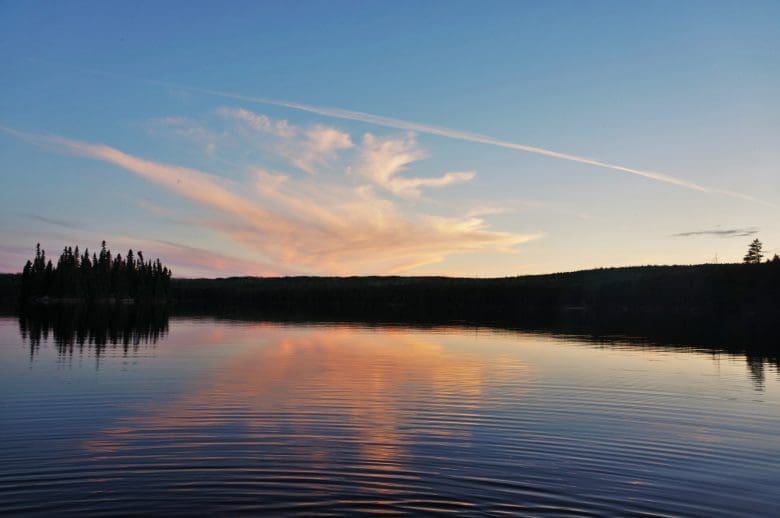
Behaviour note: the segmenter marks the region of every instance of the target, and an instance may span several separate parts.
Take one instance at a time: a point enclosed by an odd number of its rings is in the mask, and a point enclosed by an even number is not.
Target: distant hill
[[[780,318],[780,263],[752,264],[712,264],[685,266],[651,266],[599,269],[565,273],[486,279],[437,277],[290,277],[272,278],[238,277],[214,279],[171,279],[170,296],[179,305],[207,310],[238,308],[281,314],[301,314],[343,318],[367,318],[380,320],[497,322],[556,316],[562,313],[598,316],[651,315],[662,317],[766,319]],[[0,274],[0,299],[7,303],[13,300],[19,288],[19,276]]]
[[[725,316],[780,315],[780,263],[765,263],[756,265],[732,264],[711,264],[687,266],[652,266],[599,269],[565,273],[486,279],[437,277],[300,277],[266,278],[240,277],[220,279],[173,279],[171,287],[172,297],[180,302],[208,306],[239,306],[279,312],[304,312],[338,316],[384,316],[390,318],[422,320],[463,320],[484,321],[513,319],[531,315],[541,316],[562,312],[580,312],[592,314],[647,314],[701,316]]]

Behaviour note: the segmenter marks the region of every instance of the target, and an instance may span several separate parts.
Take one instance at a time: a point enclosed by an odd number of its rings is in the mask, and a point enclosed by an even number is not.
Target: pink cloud
[[[144,251],[147,257],[159,257],[164,258],[165,263],[171,267],[177,277],[228,276],[241,276],[245,275],[264,276],[277,276],[291,273],[277,266],[230,256],[205,249],[163,240],[141,240],[128,237],[121,237],[115,240],[116,245]]]
[[[490,230],[482,219],[475,217],[444,217],[399,210],[392,201],[381,197],[369,186],[346,186],[331,182],[320,176],[293,178],[258,169],[254,170],[254,188],[195,169],[148,160],[108,146],[62,138],[26,135],[27,139],[42,145],[52,146],[118,166],[203,208],[202,228],[241,245],[241,251],[233,258],[179,245],[161,252],[192,271],[196,268],[232,274],[245,273],[262,275],[289,272],[319,274],[369,274],[406,272],[419,266],[437,262],[456,252],[484,251],[507,252],[515,245],[537,238],[537,234],[517,234]],[[386,153],[394,172],[408,162],[408,157],[420,154],[413,148],[405,154]],[[395,151],[397,143],[389,142],[386,146]]]
[[[251,130],[250,139],[262,138],[262,143],[271,150],[284,158],[297,168],[311,174],[315,173],[318,168],[326,166],[338,157],[338,152],[353,147],[351,136],[333,127],[318,124],[307,127],[303,127],[291,124],[284,120],[274,120],[265,115],[255,113],[242,108],[221,108],[216,112],[225,118],[239,123],[247,130]]]
[[[353,171],[392,193],[402,197],[415,198],[420,196],[422,188],[443,187],[472,180],[475,176],[474,171],[450,172],[438,177],[430,178],[401,176],[409,164],[420,160],[426,157],[426,153],[419,147],[413,134],[409,132],[404,138],[380,138],[368,133],[364,135],[359,157]]]

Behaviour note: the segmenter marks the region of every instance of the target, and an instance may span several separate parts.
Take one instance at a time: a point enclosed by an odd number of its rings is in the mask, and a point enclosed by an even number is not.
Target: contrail
[[[667,174],[624,166],[587,157],[570,154],[544,148],[498,139],[487,135],[399,119],[363,112],[331,107],[318,106],[302,103],[239,94],[217,90],[190,86],[147,78],[134,78],[92,69],[79,69],[85,72],[102,76],[141,81],[151,84],[219,97],[258,104],[278,106],[334,118],[357,121],[380,126],[411,131],[465,141],[505,148],[587,165],[634,175],[701,192],[717,194],[746,201],[750,201],[774,208],[780,208],[780,204],[762,200],[747,194],[725,189],[720,189],[706,186]]]
[[[502,140],[486,135],[399,119],[363,112],[331,107],[318,106],[302,103],[239,94],[211,89],[188,86],[150,79],[144,79],[147,83],[198,93],[259,104],[278,106],[334,118],[357,121],[390,128],[407,130],[459,140],[495,146],[598,167],[634,175],[701,192],[712,193],[757,203],[775,208],[780,208],[778,204],[759,199],[747,194],[729,190],[710,187],[667,174],[628,167],[587,157],[570,154],[534,146]]]
[[[704,192],[714,192],[711,188],[665,174],[637,169],[538,147],[498,139],[482,134],[462,131],[362,112],[330,107],[323,107],[300,103],[249,96],[208,89],[183,86],[152,80],[146,80],[157,84],[205,94],[260,104],[279,106],[329,117],[363,122],[380,126],[413,131],[422,133],[517,150],[558,159],[581,163],[623,172]]]

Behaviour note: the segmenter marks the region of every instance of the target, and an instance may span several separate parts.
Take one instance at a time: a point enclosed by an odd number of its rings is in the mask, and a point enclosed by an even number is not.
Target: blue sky
[[[780,252],[780,31],[778,2],[390,2],[212,3],[4,2],[0,4],[0,179],[0,271],[18,271],[38,241],[53,254],[69,243],[94,248],[104,238],[114,250],[142,249],[147,256],[159,256],[181,276],[399,273],[498,276],[609,266],[740,260],[750,240],[758,236],[770,252]]]

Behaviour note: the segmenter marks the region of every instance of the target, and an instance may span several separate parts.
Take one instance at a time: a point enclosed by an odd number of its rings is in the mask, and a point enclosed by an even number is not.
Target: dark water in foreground
[[[380,511],[418,514],[439,511],[536,515],[776,515],[780,513],[780,379],[775,364],[739,355],[638,345],[627,342],[595,343],[578,337],[468,329],[290,325],[187,319],[176,319],[140,332],[91,334],[74,329],[72,338],[21,325],[15,317],[0,319],[0,512],[52,514],[175,512],[191,515],[218,512],[337,514]]]

